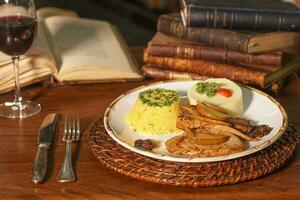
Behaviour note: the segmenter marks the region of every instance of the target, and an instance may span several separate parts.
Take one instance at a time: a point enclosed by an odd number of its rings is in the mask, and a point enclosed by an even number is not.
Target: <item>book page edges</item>
[[[114,25],[110,24],[115,35],[121,47],[127,58],[131,68],[133,72],[137,73],[142,78],[143,76],[141,72],[141,70],[135,58],[129,50],[129,48],[123,36],[122,36]]]
[[[271,32],[273,33],[269,33],[257,35],[252,38],[250,38],[247,47],[247,53],[259,53],[278,50],[282,50],[292,48],[297,48],[297,46],[299,50],[300,44],[299,40],[300,36],[300,33],[288,32]]]
[[[28,86],[33,85],[31,84],[41,83],[45,81],[53,79],[52,78],[52,76],[41,76],[41,78],[35,79],[31,79],[23,83],[20,83],[20,85],[22,88]],[[4,85],[4,86],[0,88],[0,94],[3,94],[14,90],[15,86],[14,88],[14,82],[13,82],[10,84]]]
[[[75,67],[71,67],[66,70],[61,71],[58,75],[54,76],[58,82],[63,82],[70,81],[78,83],[87,83],[104,82],[115,81],[117,80],[122,82],[138,80],[143,80],[144,76],[143,75],[139,73],[117,70],[113,70],[108,67],[100,67],[102,68],[94,67],[82,66],[79,66]],[[81,72],[85,72],[84,74]]]
[[[45,79],[50,79],[47,77],[53,77],[57,72],[54,62],[47,58],[38,56],[29,56],[31,57],[26,57],[20,60],[20,82],[21,86],[29,85],[34,83],[39,82]],[[6,71],[6,72],[1,74],[2,77],[0,83],[1,81],[0,91],[1,93],[15,89],[14,88],[14,83],[13,68],[11,63],[6,64],[8,65],[2,66],[2,69]]]
[[[286,65],[276,72],[270,74],[266,76],[265,81],[265,87],[267,87],[280,80],[288,76],[294,72],[300,69],[300,56],[298,56],[296,57],[286,64]]]

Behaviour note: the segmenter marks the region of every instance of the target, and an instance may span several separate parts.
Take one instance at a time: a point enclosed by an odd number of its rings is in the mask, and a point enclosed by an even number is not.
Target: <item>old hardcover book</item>
[[[157,30],[163,33],[184,39],[207,44],[210,46],[222,48],[234,51],[237,51],[245,53],[260,53],[273,51],[280,50],[291,50],[295,52],[300,52],[300,33],[294,32],[260,32],[246,31],[234,30],[211,28],[186,28],[183,24],[182,20],[179,14],[168,14],[166,15],[161,15],[158,21],[157,26]]]
[[[205,0],[180,0],[182,18],[186,25],[190,27],[226,28],[231,29],[257,30],[280,31],[300,31],[300,10],[295,6],[293,4],[280,1],[260,0],[261,1],[249,0],[229,0],[224,1],[218,0],[211,1]]]
[[[150,64],[142,66],[142,70],[143,74],[148,77],[164,80],[204,80],[212,77],[206,76],[202,76],[198,74],[194,73],[184,72],[158,68],[160,67],[153,66]]]
[[[147,77],[159,80],[205,80],[213,77],[206,76],[202,76],[198,74],[173,70],[163,69],[157,66],[149,64],[142,66],[142,68],[143,74]],[[278,94],[282,89],[287,78],[283,78],[271,84],[267,89],[272,92],[276,94]]]
[[[53,8],[45,8],[38,10],[39,24],[38,36],[32,47],[20,60],[20,82],[22,86],[28,85],[51,77],[57,83],[62,83],[66,82],[75,83],[88,83],[97,82],[120,81],[140,80],[144,78],[139,70],[135,61],[128,51],[128,47],[120,34],[113,25],[105,21],[101,21],[81,18],[79,18],[75,12]],[[13,69],[10,57],[0,53],[0,91],[1,93],[14,89],[14,84]]]
[[[276,82],[289,75],[295,71],[300,69],[300,56],[296,57],[289,62],[283,67],[276,71],[269,71],[252,69],[241,66],[228,64],[218,63],[213,61],[185,59],[168,57],[160,57],[150,56],[145,49],[144,58],[145,62],[156,66],[160,68],[165,69],[174,70],[184,72],[195,73],[204,76],[222,77],[246,84],[259,86],[263,88],[269,87],[272,83]]]
[[[212,47],[202,43],[193,42],[188,40],[184,40],[173,36],[171,36],[158,32],[152,39],[148,44],[149,55],[153,56],[168,57],[174,57],[192,59],[197,59],[210,60],[218,62],[234,64],[249,65],[257,66],[258,68],[262,65],[261,69],[268,68],[275,69],[281,66],[283,61],[283,52],[277,52],[258,54],[247,54],[220,48]]]

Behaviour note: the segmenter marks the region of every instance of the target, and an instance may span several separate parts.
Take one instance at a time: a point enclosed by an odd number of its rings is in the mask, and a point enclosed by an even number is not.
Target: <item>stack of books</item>
[[[160,16],[157,25],[157,33],[149,43],[147,48],[144,52],[144,60],[145,64],[142,69],[144,74],[149,77],[161,79],[205,79],[209,77],[224,77],[242,83],[257,86],[261,88],[271,88],[276,91],[288,76],[300,68],[300,31],[300,11],[293,4],[276,1],[264,0],[258,4],[254,0],[241,2],[236,0],[217,1],[197,0],[180,0],[181,6],[181,14],[168,14]],[[264,9],[254,7],[263,4]]]

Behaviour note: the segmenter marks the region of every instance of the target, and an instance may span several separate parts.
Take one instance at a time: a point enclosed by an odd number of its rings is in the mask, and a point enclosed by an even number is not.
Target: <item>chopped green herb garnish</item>
[[[171,106],[172,104],[180,99],[180,96],[176,91],[158,88],[156,89],[150,89],[140,93],[139,97],[142,102],[142,103],[146,104],[150,106],[160,107],[167,106]]]
[[[196,84],[196,91],[200,94],[205,94],[209,97],[212,97],[216,95],[216,93],[219,88],[218,84],[215,82],[200,82]]]

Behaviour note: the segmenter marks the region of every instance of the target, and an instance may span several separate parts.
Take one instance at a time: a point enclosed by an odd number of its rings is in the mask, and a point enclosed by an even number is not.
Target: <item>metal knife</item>
[[[54,135],[57,116],[55,112],[51,114],[47,115],[44,119],[42,123],[39,131],[38,144],[38,149],[33,163],[32,174],[32,181],[37,184],[42,183],[45,177],[46,177],[48,161],[48,149],[49,149],[53,139]]]

